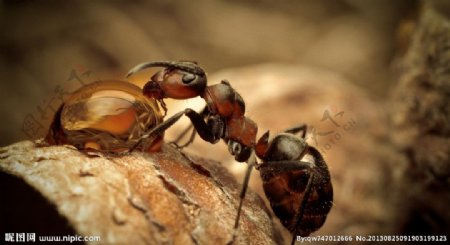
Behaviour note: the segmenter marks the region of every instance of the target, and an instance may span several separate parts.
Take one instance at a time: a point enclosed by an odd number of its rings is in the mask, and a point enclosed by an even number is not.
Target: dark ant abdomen
[[[284,171],[279,169],[274,171],[273,167],[266,165],[273,165],[278,163],[272,162],[266,164],[262,164],[260,171],[263,182],[263,187],[266,195],[276,216],[280,219],[281,223],[292,233],[302,236],[307,236],[311,233],[319,229],[325,222],[327,215],[331,208],[333,199],[333,191],[328,170],[319,152],[314,147],[309,147],[309,153],[314,157],[315,161],[312,165],[314,167],[306,167],[302,169],[293,170],[288,168]],[[311,186],[308,200],[303,201],[311,174],[313,175],[311,182]],[[299,161],[297,162],[307,165]],[[302,218],[297,220],[299,216]]]

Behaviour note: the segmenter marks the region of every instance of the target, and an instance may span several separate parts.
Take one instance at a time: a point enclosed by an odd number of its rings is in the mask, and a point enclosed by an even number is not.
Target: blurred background
[[[418,16],[419,1],[409,0],[355,0],[319,1],[219,0],[178,1],[172,0],[132,1],[0,1],[0,112],[2,116],[0,131],[0,147],[22,140],[44,137],[54,111],[68,94],[84,84],[100,79],[123,79],[129,69],[143,61],[174,60],[195,60],[208,72],[210,85],[227,78],[246,101],[248,115],[257,122],[260,128],[259,135],[268,129],[274,133],[290,126],[304,122],[310,125],[309,143],[320,149],[329,164],[335,190],[335,204],[325,225],[318,233],[327,235],[410,234],[417,230],[431,233],[449,229],[440,227],[440,223],[427,223],[427,217],[414,219],[416,209],[409,210],[397,191],[388,192],[408,167],[405,157],[390,147],[389,129],[390,95],[398,80],[393,68],[408,46],[408,40],[405,36],[414,27],[407,21]],[[185,150],[220,161],[241,179],[243,166],[233,162],[224,144],[210,145],[197,139],[195,144]],[[180,102],[168,101],[170,115],[189,106],[200,110],[203,101],[194,99]],[[446,1],[427,1],[446,16],[450,13],[450,3]],[[134,83],[142,87],[153,70],[130,79]],[[185,124],[180,123],[167,132],[167,140],[174,139]],[[252,188],[263,196],[257,171],[253,171]],[[398,210],[408,210],[398,216]]]

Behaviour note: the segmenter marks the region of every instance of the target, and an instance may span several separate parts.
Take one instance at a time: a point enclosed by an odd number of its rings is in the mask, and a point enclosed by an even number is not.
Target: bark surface
[[[35,232],[39,235],[61,235],[74,234],[84,236],[100,236],[102,243],[113,244],[225,244],[231,240],[238,202],[240,187],[233,178],[219,163],[188,156],[168,145],[164,146],[162,152],[153,154],[145,154],[138,152],[119,157],[109,156],[91,157],[67,146],[37,147],[31,141],[24,141],[0,149],[0,165],[2,188],[14,191],[5,191],[2,198],[1,217],[2,223],[8,230],[28,232]],[[237,244],[275,244],[276,238],[271,219],[262,201],[256,194],[249,192],[245,202],[238,234]],[[28,214],[17,221],[18,212]],[[34,197],[27,200],[23,197]]]

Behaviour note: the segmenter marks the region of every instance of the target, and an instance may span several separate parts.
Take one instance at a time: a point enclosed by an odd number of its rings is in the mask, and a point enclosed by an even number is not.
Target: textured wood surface
[[[3,173],[2,181],[5,181],[4,173],[18,177],[19,182],[9,182],[8,189],[13,190],[23,181],[30,190],[21,192],[18,198],[10,192],[4,192],[1,213],[2,219],[1,230],[10,231],[16,214],[27,210],[18,210],[18,206],[37,212],[52,213],[54,208],[61,217],[53,222],[46,216],[35,222],[36,227],[27,227],[26,223],[34,217],[25,217],[16,229],[23,231],[39,232],[39,227],[56,227],[69,225],[67,229],[55,229],[39,235],[49,235],[64,231],[72,230],[73,234],[85,236],[100,236],[102,244],[225,244],[231,241],[239,197],[239,187],[231,175],[218,163],[190,157],[169,146],[164,146],[163,152],[149,155],[138,153],[120,157],[89,157],[71,148],[60,146],[37,148],[31,141],[25,141],[0,149],[0,169]],[[251,191],[247,196],[242,215],[236,244],[275,244],[279,238],[274,231],[272,221],[261,199]],[[20,196],[27,195],[33,189],[37,191],[52,205],[37,206],[38,200],[31,200],[27,203],[18,203],[23,200]]]

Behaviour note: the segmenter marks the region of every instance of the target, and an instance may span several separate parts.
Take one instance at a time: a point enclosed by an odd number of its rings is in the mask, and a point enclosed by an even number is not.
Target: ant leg
[[[304,194],[298,211],[294,218],[295,226],[295,227],[299,227],[299,225],[303,217],[306,205],[311,193],[312,185],[312,184],[314,180],[314,173],[311,173],[309,177],[307,185],[305,189],[305,193]],[[294,232],[293,237],[291,243],[291,245],[293,245],[295,244],[296,238],[298,233],[296,232]]]
[[[302,139],[303,138],[305,138],[307,129],[307,125],[305,124],[301,124],[296,126],[295,126],[287,129],[282,132],[294,134],[296,134],[300,132],[301,132]]]
[[[144,140],[152,136],[156,135],[161,134],[175,123],[185,114],[186,110],[177,113],[168,119],[159,124],[143,135],[141,137],[136,144],[133,145],[129,150],[129,152],[131,152],[139,146],[142,142]]]
[[[196,134],[196,132],[191,123],[189,126],[185,128],[175,140],[171,142],[170,143],[177,147],[180,150],[189,145],[194,141]],[[179,145],[179,141],[180,142],[182,138],[184,138],[189,131],[191,131],[191,132],[190,136],[187,142],[181,145]]]
[[[185,114],[191,121],[195,129],[198,133],[200,137],[204,140],[213,144],[217,142],[221,137],[223,133],[224,126],[224,122],[218,117],[212,117],[208,120],[208,124],[206,124],[202,115],[193,110],[188,108],[183,111],[177,113],[168,119],[153,128],[148,132],[144,134],[134,146],[130,148],[130,152],[134,150],[138,146],[142,143],[142,141],[152,136],[156,135],[161,134],[175,123]]]
[[[210,116],[207,121],[204,120],[204,116],[191,109],[185,109],[186,115],[191,121],[196,131],[202,139],[210,143],[214,144],[218,142],[222,138],[225,128],[225,124],[223,120],[217,115]]]
[[[227,244],[233,244],[236,238],[238,230],[239,222],[243,204],[248,187],[250,177],[252,169],[256,164],[256,159],[254,153],[252,152],[250,157],[247,163],[248,163],[247,169],[245,175],[240,194],[240,200],[234,226],[234,230],[232,240]]]
[[[185,128],[177,138],[172,142],[171,143],[178,147],[180,149],[181,149],[188,146],[189,145],[194,141],[196,135],[196,131],[193,128],[193,124],[190,124],[189,126]],[[182,145],[179,145],[180,140],[184,137],[191,129],[192,131],[188,141]],[[202,115],[204,119],[209,113],[208,107],[206,106],[201,110],[200,115]]]

